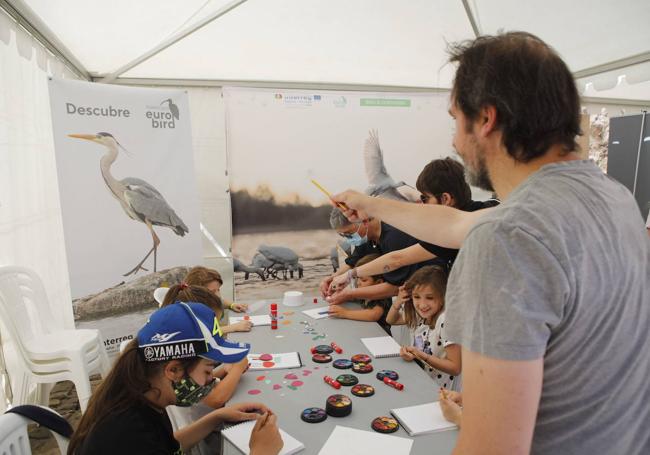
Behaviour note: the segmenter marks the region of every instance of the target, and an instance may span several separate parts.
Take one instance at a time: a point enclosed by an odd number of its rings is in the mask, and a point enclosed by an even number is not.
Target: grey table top
[[[340,425],[371,431],[370,423],[377,416],[390,416],[389,409],[437,401],[437,386],[426,373],[414,363],[404,361],[400,358],[384,358],[371,360],[375,370],[369,374],[357,374],[349,370],[337,370],[330,364],[318,364],[312,361],[311,347],[320,344],[328,344],[333,341],[343,348],[343,354],[332,353],[333,358],[350,358],[353,354],[369,353],[359,338],[387,335],[378,324],[374,323],[335,319],[314,320],[301,311],[317,307],[311,303],[298,307],[285,307],[278,300],[278,309],[280,318],[277,330],[272,330],[269,326],[255,327],[249,333],[233,333],[229,335],[229,340],[250,342],[252,353],[264,353],[299,352],[303,363],[303,368],[263,371],[250,371],[244,374],[231,402],[260,401],[267,405],[277,414],[280,427],[306,445],[301,454],[317,454],[336,425]],[[351,398],[353,405],[352,414],[342,418],[328,417],[324,422],[315,424],[306,423],[299,418],[302,410],[308,407],[320,407],[324,409],[327,397],[337,393],[343,393]],[[457,431],[446,431],[438,433],[416,436],[410,454],[447,455],[451,453],[457,437]],[[370,384],[375,387],[375,396],[362,398],[352,395],[348,386],[337,390],[322,381],[325,374],[334,377],[346,373],[356,374],[360,383]],[[375,373],[381,369],[397,370],[405,390],[399,391],[376,380]],[[304,384],[295,390],[288,387],[293,380],[285,379],[285,375],[294,373]],[[269,305],[257,305],[251,307],[253,314],[267,314]],[[411,438],[404,429],[400,428],[393,436]],[[305,321],[315,331],[305,335]],[[251,396],[248,392],[253,389],[261,390],[259,394]],[[326,338],[313,340],[315,336],[324,334]],[[277,383],[281,388],[273,390]],[[224,453],[230,452],[224,446]]]

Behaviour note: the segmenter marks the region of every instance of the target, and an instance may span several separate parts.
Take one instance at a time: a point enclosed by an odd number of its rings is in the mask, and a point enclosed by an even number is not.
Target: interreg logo
[[[151,120],[151,127],[155,129],[175,129],[175,121],[180,119],[179,107],[174,103],[171,98],[162,101],[159,106],[146,106],[146,111],[145,115],[147,119]]]
[[[151,341],[154,341],[163,343],[167,341],[176,335],[182,332],[178,331],[177,332],[171,333],[161,334],[163,335],[156,333],[151,339]]]
[[[335,107],[339,108],[343,108],[347,105],[347,101],[345,97],[343,96],[341,96],[337,98],[334,98],[333,103]]]

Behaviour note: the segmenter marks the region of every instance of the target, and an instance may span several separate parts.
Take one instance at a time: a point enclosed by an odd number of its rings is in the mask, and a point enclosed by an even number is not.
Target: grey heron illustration
[[[333,268],[333,272],[336,273],[339,267],[339,260],[338,247],[332,247],[330,251],[330,261]]]
[[[121,146],[111,133],[100,132],[96,134],[68,134],[69,137],[91,141],[104,146],[106,150],[100,161],[100,168],[103,179],[111,194],[119,201],[122,208],[129,217],[146,225],[152,236],[153,246],[140,262],[123,276],[134,274],[141,270],[148,270],[142,266],[152,253],[154,257],[154,273],[157,266],[157,251],[160,241],[152,226],[161,226],[170,228],[178,235],[182,237],[189,232],[188,228],[156,188],[145,181],[137,178],[129,177],[119,180],[113,177],[111,173],[111,167],[117,158]]]
[[[245,273],[245,280],[248,280],[250,273],[256,273],[261,277],[262,281],[266,280],[264,273],[264,267],[256,267],[255,265],[249,266],[245,265],[242,261],[234,257],[233,259],[234,272],[241,272]]]
[[[396,182],[388,173],[384,163],[383,153],[380,146],[377,130],[369,130],[369,136],[365,141],[363,154],[365,170],[369,185],[365,191],[367,195],[391,199],[412,202],[396,189],[403,186],[409,186],[404,181]]]
[[[177,105],[173,103],[173,102],[171,98],[165,100],[161,102],[161,105],[168,102],[168,106],[172,115],[174,119],[179,119],[179,109]]]
[[[294,251],[289,248],[280,246],[272,246],[260,245],[257,251],[272,263],[267,269],[267,271],[275,272],[274,277],[277,278],[277,272],[282,270],[285,280],[287,270],[290,274],[291,278],[295,277],[293,272],[298,271],[298,278],[302,278],[304,270],[302,265],[299,262],[299,256]]]

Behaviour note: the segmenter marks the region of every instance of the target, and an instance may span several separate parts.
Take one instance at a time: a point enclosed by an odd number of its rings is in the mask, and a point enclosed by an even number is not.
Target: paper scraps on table
[[[258,389],[252,389],[247,392],[250,395],[257,395],[262,393],[262,391]]]
[[[285,379],[294,380],[298,379],[298,376],[292,373],[290,373],[284,376]]]

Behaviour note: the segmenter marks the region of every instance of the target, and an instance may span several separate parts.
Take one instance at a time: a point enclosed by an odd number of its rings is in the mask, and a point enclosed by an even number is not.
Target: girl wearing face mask
[[[277,455],[282,446],[275,415],[261,403],[242,403],[215,410],[188,426],[174,432],[165,410],[168,405],[189,406],[197,403],[207,395],[214,385],[212,370],[217,362],[235,363],[247,355],[250,346],[227,342],[219,336],[215,313],[206,306],[198,303],[176,303],[154,312],[147,323],[116,361],[110,372],[91,397],[88,407],[70,441],[68,455],[131,453],[179,454],[195,445],[224,421],[236,422],[257,419],[250,441],[251,455]]]
[[[447,273],[445,268],[437,266],[426,266],[415,272],[400,290],[396,301],[392,304],[386,319],[390,325],[407,325],[411,333],[411,345],[401,347],[400,356],[406,361],[417,361],[430,375],[440,388],[454,390],[459,390],[460,386],[461,360],[460,346],[449,342],[445,337],[444,324],[444,298],[447,281]]]

